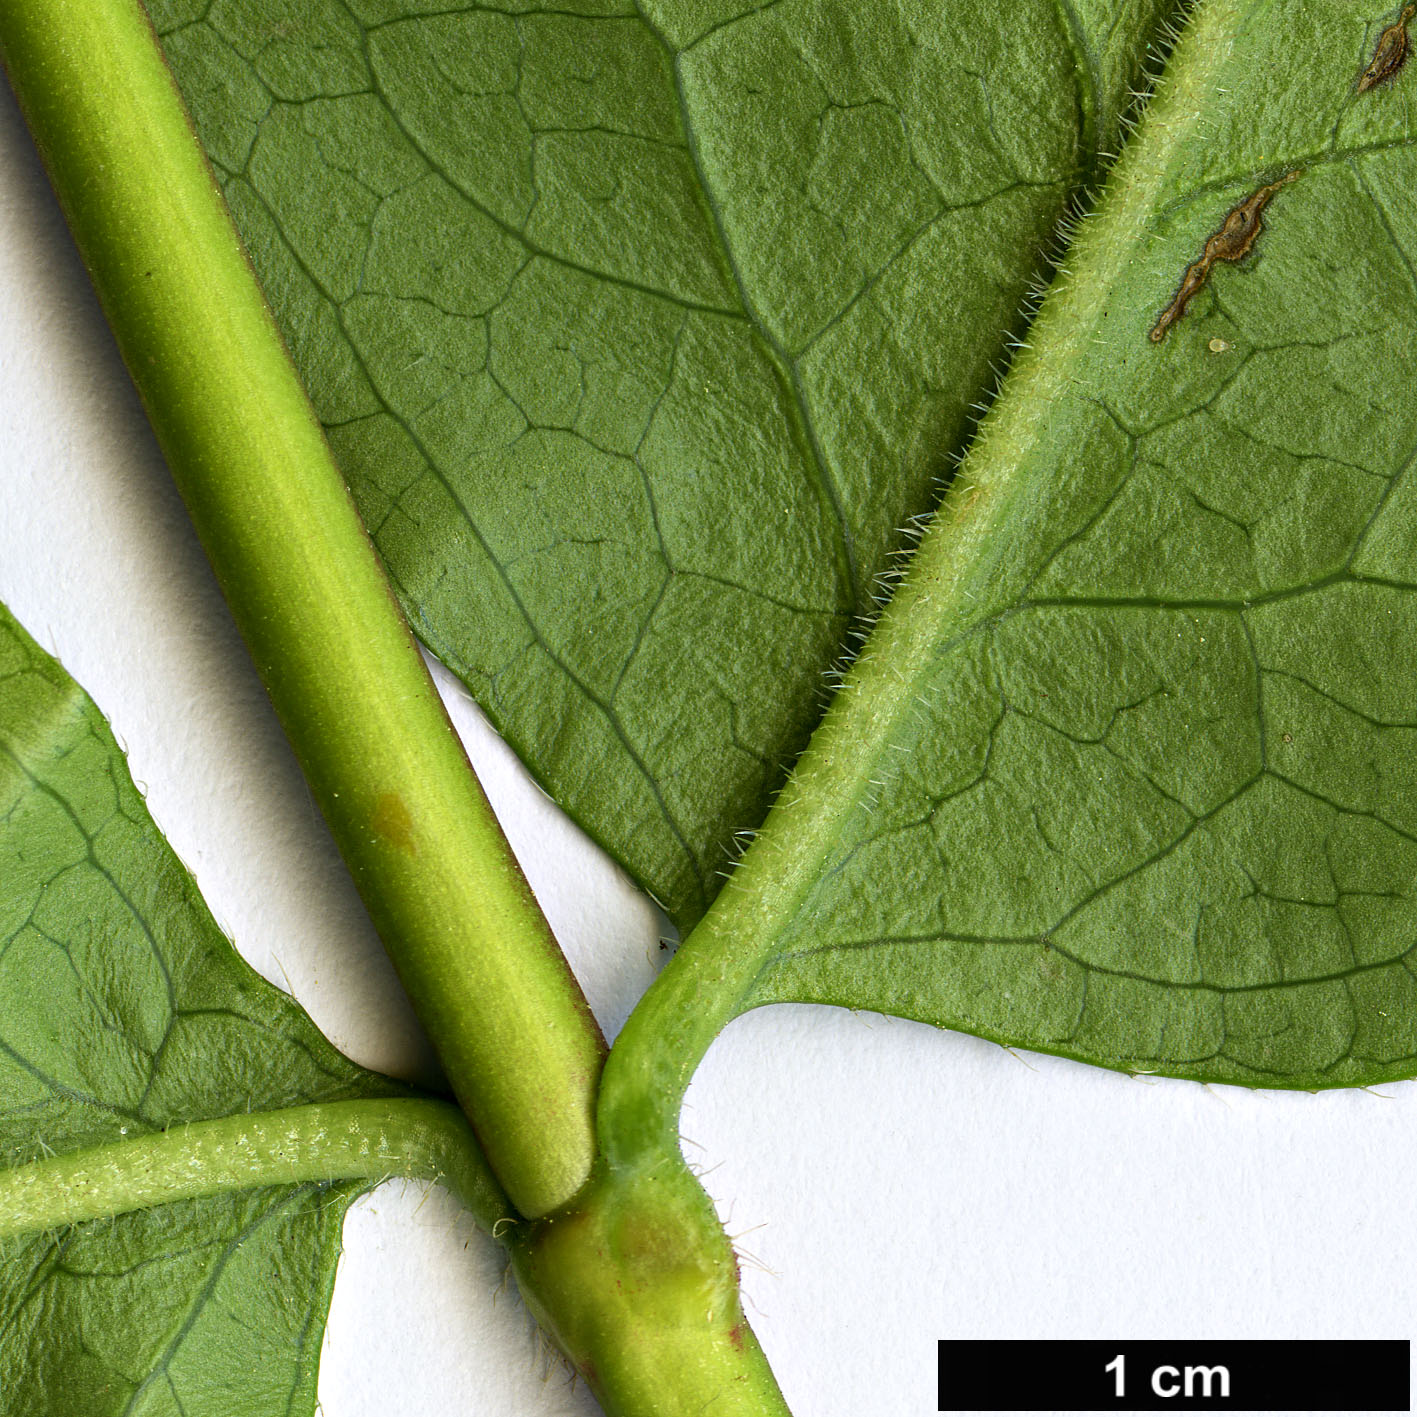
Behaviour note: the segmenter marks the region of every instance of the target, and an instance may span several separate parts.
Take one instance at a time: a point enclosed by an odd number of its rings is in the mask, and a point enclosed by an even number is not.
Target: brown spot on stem
[[[1412,46],[1407,24],[1417,12],[1417,4],[1407,4],[1396,21],[1380,32],[1370,61],[1360,75],[1356,93],[1361,94],[1395,78],[1407,61]]]
[[[417,848],[412,818],[406,803],[400,793],[386,792],[378,796],[370,820],[370,825],[375,832],[400,850],[410,855],[416,854]]]
[[[1294,170],[1275,182],[1260,188],[1231,209],[1218,230],[1206,240],[1201,257],[1187,267],[1174,297],[1148,335],[1153,342],[1161,342],[1171,326],[1184,317],[1191,302],[1208,281],[1213,267],[1218,262],[1238,262],[1249,254],[1263,229],[1262,213],[1277,192],[1285,185],[1297,179],[1300,173]]]

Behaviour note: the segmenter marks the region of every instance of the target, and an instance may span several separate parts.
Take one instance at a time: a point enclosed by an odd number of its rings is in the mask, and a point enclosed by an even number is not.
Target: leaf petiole
[[[0,1172],[0,1236],[45,1230],[152,1206],[258,1187],[358,1179],[379,1181],[397,1176],[439,1182],[452,1191],[489,1232],[510,1214],[510,1205],[488,1168],[461,1113],[453,1105],[419,1098],[320,1103],[195,1122],[105,1145],[65,1153]]]

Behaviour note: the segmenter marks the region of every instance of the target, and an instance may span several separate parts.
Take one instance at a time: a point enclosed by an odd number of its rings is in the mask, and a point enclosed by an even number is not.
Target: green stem
[[[262,298],[139,0],[0,0],[0,51],[121,348],[235,616],[315,794],[498,1180],[527,1223],[500,1227],[528,1303],[614,1415],[667,1417],[700,1412],[785,1417],[781,1396],[740,1309],[735,1258],[706,1195],[685,1169],[672,1134],[663,1152],[626,1168],[596,1162],[594,1112],[605,1046],[463,755]],[[124,1162],[143,1158],[142,1180],[126,1184],[102,1168],[119,1157],[93,1153],[36,1164],[3,1196],[26,1224],[197,1193],[181,1170],[194,1159],[230,1184],[451,1169],[443,1151],[420,1152],[405,1131],[399,1165],[328,1133],[318,1142],[258,1132],[247,1117],[119,1144]],[[501,1209],[479,1177],[452,1177],[485,1220]]]
[[[463,1115],[451,1104],[411,1099],[321,1103],[179,1125],[166,1131],[50,1157],[0,1173],[0,1236],[48,1229],[174,1201],[263,1186],[356,1179],[381,1180],[396,1176],[442,1182],[465,1204],[483,1228],[492,1231],[511,1208],[484,1161]]]
[[[529,1307],[596,1393],[608,1417],[790,1417],[766,1359],[742,1311],[737,1261],[707,1195],[685,1166],[675,1150],[631,1168],[603,1166],[572,1208],[524,1227],[508,1239],[514,1270]]]
[[[139,0],[6,0],[0,7],[0,52],[124,356],[245,640],[346,861],[494,1170],[522,1215],[538,1216],[564,1203],[586,1182],[594,1154],[592,1106],[605,1049],[599,1031],[466,761],[264,302]]]

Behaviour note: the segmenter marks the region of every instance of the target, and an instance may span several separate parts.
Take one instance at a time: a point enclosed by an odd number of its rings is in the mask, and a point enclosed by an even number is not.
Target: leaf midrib
[[[750,849],[701,923],[632,1015],[612,1057],[603,1088],[602,1123],[631,1153],[651,1138],[671,1134],[684,1086],[713,1037],[738,1012],[773,959],[775,944],[799,915],[856,808],[871,797],[878,764],[897,728],[917,711],[917,683],[940,653],[941,643],[967,633],[998,605],[989,583],[991,551],[1021,489],[1012,474],[1045,435],[1053,406],[1067,395],[1070,368],[1083,357],[1099,316],[1149,228],[1150,215],[1176,156],[1187,142],[1226,60],[1225,39],[1246,0],[1211,0],[1197,11],[1154,96],[1113,168],[1096,209],[1069,252],[1072,274],[1057,275],[1028,336],[905,575]],[[711,974],[713,987],[698,988],[699,968]],[[654,1056],[672,1039],[673,1060]]]

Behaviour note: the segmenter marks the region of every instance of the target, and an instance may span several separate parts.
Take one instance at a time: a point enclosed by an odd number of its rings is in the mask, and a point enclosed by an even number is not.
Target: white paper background
[[[784,1006],[739,1019],[715,1045],[690,1091],[682,1129],[743,1255],[748,1310],[798,1417],[934,1412],[935,1339],[944,1337],[1231,1338],[1408,1337],[1417,1289],[1412,1205],[1417,1087],[1307,1096],[1136,1080],[875,1016]],[[0,105],[0,597],[93,695],[113,723],[154,813],[239,948],[267,977],[293,990],[336,1044],[363,1063],[417,1079],[429,1076],[429,1052],[303,786],[173,490],[7,92]],[[326,1417],[587,1415],[596,1407],[546,1352],[502,1274],[497,1254],[441,1191],[389,1184],[351,1212],[319,1386]],[[656,913],[542,796],[471,708],[461,714],[475,761],[604,1025],[615,1030],[650,979],[659,957]]]

